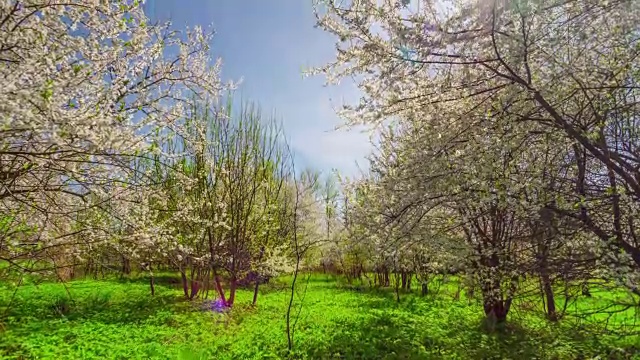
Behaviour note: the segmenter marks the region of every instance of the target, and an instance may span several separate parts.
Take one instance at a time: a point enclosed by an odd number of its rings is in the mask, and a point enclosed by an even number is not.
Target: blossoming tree
[[[215,98],[224,87],[219,78],[220,62],[212,62],[209,53],[210,34],[197,27],[182,34],[172,30],[168,24],[152,25],[144,14],[140,1],[59,1],[19,0],[0,3],[0,75],[2,82],[0,93],[0,133],[0,210],[6,224],[0,235],[0,247],[3,259],[17,266],[19,261],[60,255],[70,261],[66,254],[80,238],[87,243],[112,239],[110,229],[83,222],[77,214],[90,208],[127,214],[120,206],[138,197],[146,179],[135,175],[134,159],[149,151],[162,152],[161,148],[151,149],[152,138],[172,133],[175,122],[186,115],[184,103],[193,95]],[[122,218],[119,224],[143,239],[157,237],[155,226]],[[74,226],[57,226],[66,223]]]

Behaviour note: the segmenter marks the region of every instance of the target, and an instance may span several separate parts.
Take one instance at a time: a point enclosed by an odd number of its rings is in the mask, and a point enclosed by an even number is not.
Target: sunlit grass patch
[[[275,279],[261,291],[256,308],[251,306],[252,291],[239,290],[237,303],[231,311],[219,313],[203,309],[200,301],[185,301],[178,285],[172,283],[170,276],[159,282],[153,298],[145,281],[93,280],[75,281],[65,285],[50,283],[20,287],[3,323],[5,329],[0,338],[0,354],[7,359],[33,358],[54,359],[273,359],[285,358],[328,359],[425,359],[436,358],[459,359],[505,358],[518,359],[565,359],[590,358],[599,355],[605,358],[631,358],[640,345],[638,338],[612,336],[593,333],[586,326],[577,327],[570,321],[551,324],[536,314],[514,310],[511,321],[502,329],[488,334],[482,327],[483,314],[479,302],[462,297],[453,301],[454,287],[445,284],[437,294],[421,297],[418,288],[412,292],[401,292],[399,304],[392,289],[374,290],[363,284],[355,286],[338,286],[329,278],[316,274],[309,278],[302,276],[297,289],[300,300],[304,298],[295,329],[295,351],[288,355],[284,316],[288,300],[287,278]],[[0,292],[1,312],[13,293],[7,289]]]

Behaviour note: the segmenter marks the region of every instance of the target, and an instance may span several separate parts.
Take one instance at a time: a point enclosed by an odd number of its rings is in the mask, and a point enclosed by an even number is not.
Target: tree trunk
[[[153,272],[151,272],[150,275],[150,285],[151,295],[154,296],[155,294],[155,282]]]
[[[94,270],[94,264],[93,259],[89,259],[89,260],[86,265],[84,271],[84,276],[87,276],[94,273],[93,268]]]
[[[428,293],[428,284],[427,282],[423,282],[421,285],[421,296],[426,296]]]
[[[236,278],[233,274],[230,279],[229,290],[230,290],[229,297],[227,303],[227,307],[232,307],[234,303],[237,284]]]
[[[182,285],[184,294],[187,299],[189,298],[189,286],[186,274],[184,270],[180,270],[181,276]]]
[[[402,284],[401,286],[403,290],[406,290],[407,286],[407,276],[406,272],[402,272],[401,274],[401,278]]]
[[[549,320],[554,322],[558,320],[555,303],[554,294],[550,278],[547,272],[543,271],[541,275],[541,279],[543,287],[544,294],[546,299],[546,303],[547,317]]]
[[[344,269],[344,275],[346,278],[348,284],[351,285],[352,281],[351,276],[351,271],[348,270],[350,269]]]
[[[257,301],[259,286],[261,278],[260,274],[256,271],[256,277],[254,290],[252,302],[252,305],[256,305]],[[258,262],[262,261],[263,256],[264,254],[265,248],[263,245],[260,250],[260,253]],[[324,270],[324,260],[322,261],[323,267],[323,272]]]
[[[253,305],[255,306],[257,302],[258,293],[259,287],[259,281],[256,281],[254,289],[252,304]]]
[[[511,303],[511,299],[503,300],[502,297],[502,290],[500,282],[498,279],[492,279],[484,284],[482,287],[483,297],[483,306],[487,321],[492,330],[495,325],[505,323],[507,318]]]
[[[207,269],[203,277],[203,284],[204,298],[207,299],[209,294],[210,286],[210,269]]]
[[[411,282],[413,275],[413,273],[408,273],[407,284],[407,290],[411,290]]]
[[[485,299],[484,302],[484,310],[485,314],[492,325],[505,323],[509,309],[509,307],[505,301],[492,299]]]
[[[103,270],[101,268],[102,266],[100,265],[96,265],[95,267],[94,265],[92,276],[93,274],[93,279],[98,280],[99,276],[99,272]],[[104,279],[104,276],[103,277]]]
[[[214,280],[217,293],[222,302],[226,305],[227,303],[225,296],[224,290],[223,290],[221,282],[219,275],[216,274],[215,269],[214,272]]]
[[[127,275],[129,275],[131,272],[131,268],[130,261],[127,257],[123,256],[122,257],[122,274]]]
[[[470,300],[474,298],[475,294],[475,285],[473,282],[469,282],[471,283],[467,284],[466,297]]]
[[[454,295],[454,300],[459,301],[461,292],[463,287],[463,286],[462,282],[458,282],[458,287],[457,285],[456,293]]]
[[[192,279],[190,282],[191,287],[191,291],[189,297],[190,300],[194,299],[197,295],[199,291],[199,283],[196,279],[192,277]]]

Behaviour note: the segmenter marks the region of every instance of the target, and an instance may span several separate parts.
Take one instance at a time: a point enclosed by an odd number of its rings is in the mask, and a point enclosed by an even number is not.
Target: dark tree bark
[[[151,295],[154,296],[155,294],[155,282],[153,273],[151,273],[150,276],[150,287]]]
[[[256,305],[261,278],[260,274],[257,274],[255,282],[254,292],[253,294],[252,305]],[[259,263],[262,259],[264,254],[265,248],[263,245],[260,250],[259,261],[258,259]],[[324,270],[324,261],[322,261],[323,265],[323,272]]]
[[[189,298],[189,287],[187,277],[183,269],[180,271],[181,275],[181,280],[184,294],[185,298]]]
[[[401,280],[400,277],[401,277],[399,273],[397,272],[394,273],[396,299],[399,304],[400,300],[399,289]]]
[[[554,294],[549,275],[546,271],[541,276],[542,285],[546,301],[547,318],[551,321],[557,321],[558,317],[556,311],[555,301]]]
[[[428,293],[428,283],[424,282],[422,282],[421,287],[421,294],[422,296],[426,296]]]
[[[131,268],[130,259],[124,256],[122,256],[122,274],[125,275],[129,275],[131,272]]]
[[[237,286],[237,280],[234,274],[230,277],[229,284],[229,297],[227,303],[227,307],[232,307],[234,303]]]

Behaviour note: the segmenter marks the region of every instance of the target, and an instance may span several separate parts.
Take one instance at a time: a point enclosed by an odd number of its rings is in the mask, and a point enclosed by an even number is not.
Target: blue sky
[[[333,59],[335,54],[334,39],[331,35],[314,27],[315,20],[310,0],[147,0],[145,6],[146,14],[153,20],[171,20],[175,28],[199,25],[206,27],[212,23],[216,32],[212,45],[213,56],[223,58],[223,77],[227,80],[244,79],[237,93],[244,99],[257,102],[265,114],[275,113],[278,119],[282,121],[288,138],[296,154],[297,167],[309,166],[325,172],[335,168],[345,175],[352,176],[360,173],[356,164],[363,169],[369,167],[364,157],[372,150],[368,135],[356,130],[332,130],[342,122],[333,110],[345,102],[352,103],[358,99],[358,89],[350,82],[344,82],[340,86],[324,87],[324,76],[302,78],[302,70],[307,67],[321,65]]]

